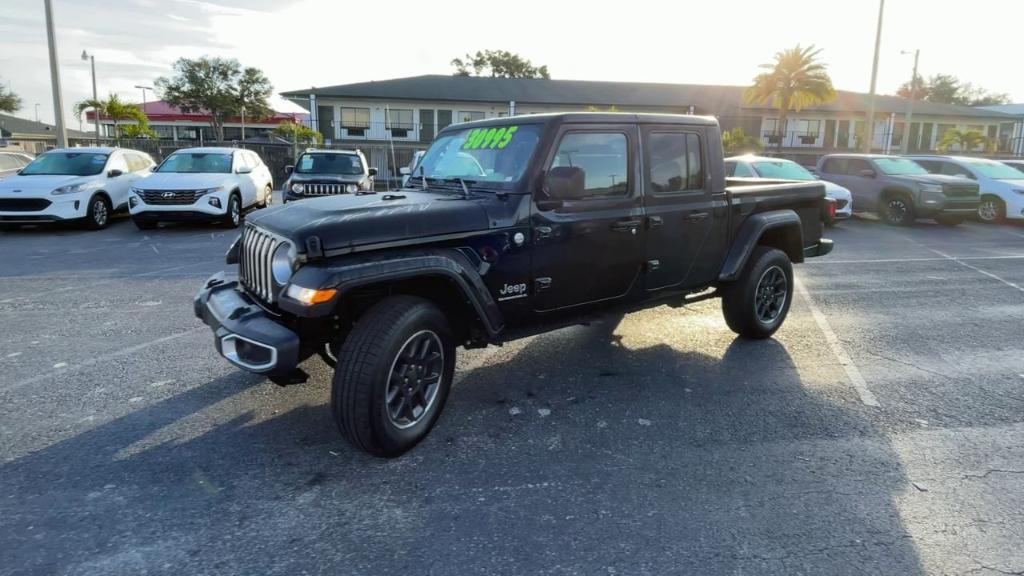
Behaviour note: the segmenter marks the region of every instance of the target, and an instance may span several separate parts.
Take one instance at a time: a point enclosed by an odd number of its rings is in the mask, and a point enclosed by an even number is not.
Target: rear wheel
[[[793,295],[793,276],[791,263],[787,255],[780,250],[759,245],[749,258],[742,274],[736,281],[723,287],[722,308],[727,325],[736,333],[747,338],[761,339],[770,337],[782,324],[787,316]]]
[[[105,228],[109,225],[111,214],[111,206],[109,201],[105,196],[97,195],[90,198],[84,223],[86,227],[92,230],[97,230]]]
[[[914,210],[912,202],[904,196],[889,196],[884,201],[882,217],[887,224],[895,226],[906,226],[911,224],[914,220]]]
[[[986,223],[998,223],[1005,219],[1006,213],[1006,206],[1002,199],[995,196],[984,196],[979,204],[978,213],[979,220]]]
[[[224,226],[231,228],[237,228],[241,221],[241,204],[237,194],[232,193],[229,197],[226,211],[221,221]]]
[[[340,431],[355,447],[376,456],[395,457],[411,449],[427,435],[440,415],[450,389],[455,366],[455,348],[449,324],[441,310],[428,300],[411,296],[395,296],[383,299],[363,314],[340,347],[331,392],[332,415]]]

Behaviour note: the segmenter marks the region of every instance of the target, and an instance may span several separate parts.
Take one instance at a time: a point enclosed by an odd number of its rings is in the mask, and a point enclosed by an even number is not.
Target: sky
[[[422,2],[391,1],[385,4],[328,0],[53,0],[67,125],[76,129],[81,124],[72,111],[75,102],[91,96],[90,65],[79,58],[83,50],[95,55],[99,96],[115,93],[128,101],[142,101],[137,85],[152,86],[156,78],[170,73],[173,62],[179,57],[222,56],[262,69],[278,91],[417,75],[452,73],[451,59],[483,48],[515,51],[537,65],[546,64],[555,79],[746,85],[777,51],[797,44],[817,46],[837,89],[868,92],[878,10],[876,0],[797,0],[661,1],[635,0],[612,9],[596,3],[520,0],[503,4],[465,0]],[[1024,21],[1024,2],[1017,0],[887,0],[885,9],[877,93],[890,94],[911,77],[913,57],[900,51],[920,49],[920,74],[947,73],[1024,103],[1024,75],[1021,71],[1019,22]],[[52,123],[54,116],[49,75],[43,0],[0,0],[0,80],[23,98],[21,117],[38,119]],[[271,103],[279,110],[297,112],[298,108],[276,96]]]

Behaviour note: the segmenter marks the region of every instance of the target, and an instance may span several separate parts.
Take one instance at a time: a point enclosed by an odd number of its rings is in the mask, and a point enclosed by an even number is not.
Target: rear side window
[[[941,172],[942,167],[942,163],[940,161],[932,160],[921,160],[916,159],[912,160],[921,166],[930,173],[936,174]]]
[[[137,172],[146,170],[149,167],[150,163],[146,158],[137,154],[127,153],[126,152],[125,157],[128,167],[131,172]]]
[[[941,174],[953,176],[965,177],[973,179],[974,177],[968,169],[951,162],[943,162],[942,167]]]
[[[656,132],[651,134],[648,148],[650,159],[650,175],[651,189],[657,193],[678,192],[688,190],[700,190],[703,186],[703,174],[702,157],[699,135],[692,133],[680,133]]]
[[[13,170],[20,168],[21,164],[16,160],[14,156],[2,154],[0,154],[0,171]]]
[[[562,137],[551,167],[578,167],[584,172],[584,186],[586,195],[596,197],[621,196],[628,192],[628,147],[627,138],[624,133],[571,132]]]

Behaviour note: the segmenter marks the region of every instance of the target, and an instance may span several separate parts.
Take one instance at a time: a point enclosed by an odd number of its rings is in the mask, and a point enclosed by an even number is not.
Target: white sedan
[[[0,224],[7,226],[45,222],[78,221],[91,229],[101,229],[108,226],[112,212],[127,207],[132,184],[149,173],[154,163],[148,154],[133,150],[105,147],[83,147],[51,150],[40,155],[17,173],[0,181]]]
[[[806,181],[818,180],[816,176],[798,163],[785,159],[744,155],[725,159],[726,177],[740,177]],[[852,195],[848,189],[831,182],[820,180],[825,187],[826,196],[836,201],[836,212],[833,220],[824,222],[828,225],[833,225],[836,221],[850,218],[852,214]]]
[[[229,227],[238,227],[243,210],[252,206],[263,207],[270,203],[273,187],[271,172],[255,152],[240,149],[207,147],[178,150],[165,158],[152,174],[141,180],[133,187],[130,202],[131,218],[140,229],[152,229],[163,221],[216,220]]]

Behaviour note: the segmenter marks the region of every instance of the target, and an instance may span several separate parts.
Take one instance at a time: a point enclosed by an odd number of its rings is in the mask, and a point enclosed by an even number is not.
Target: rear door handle
[[[619,232],[631,232],[635,234],[641,224],[640,220],[632,219],[634,220],[622,220],[615,222],[612,226],[612,230]]]
[[[655,228],[659,227],[663,225],[663,220],[661,216],[649,216],[648,219],[648,228]]]
[[[694,212],[696,213],[691,213],[686,216],[685,219],[686,222],[699,222],[707,219],[710,213],[706,212]]]

